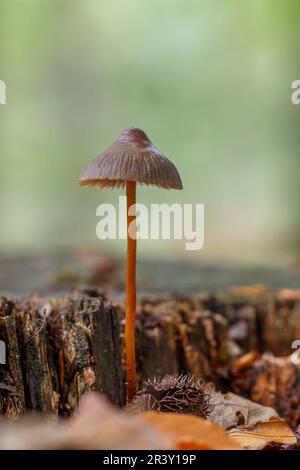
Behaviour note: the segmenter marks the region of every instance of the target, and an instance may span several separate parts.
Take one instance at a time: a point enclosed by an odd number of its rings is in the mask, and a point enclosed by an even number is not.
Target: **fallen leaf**
[[[259,450],[273,443],[277,443],[287,445],[292,445],[297,444],[297,439],[295,435],[286,423],[281,419],[274,417],[267,421],[261,422],[242,428],[237,428],[228,432],[228,435],[239,444],[242,448]]]
[[[101,395],[94,393],[90,393],[83,396],[80,402],[78,413],[68,419],[65,426],[68,433],[69,441],[74,448],[79,449],[87,449],[134,450],[161,450],[170,448],[170,439],[151,426],[147,424],[137,416],[133,416],[129,412],[115,408]]]
[[[264,354],[250,366],[237,372],[233,368],[230,377],[230,382],[231,390],[236,394],[249,397],[252,401],[274,408],[283,419],[290,425],[292,429],[296,428],[300,421],[300,364],[295,363],[292,357],[275,357],[269,354]]]
[[[296,301],[300,301],[300,290],[294,289],[285,288],[278,291],[277,297],[281,300]]]
[[[278,417],[277,412],[272,407],[264,406],[249,400],[230,392],[224,394],[220,392],[215,392],[212,402],[212,412],[208,419],[208,420],[216,423],[227,430],[243,425],[244,426],[255,424],[260,421],[267,421],[273,417]]]
[[[2,419],[0,423],[0,450],[119,450],[163,450],[171,448],[171,442],[169,437],[160,432],[149,424],[125,411],[117,409],[110,405],[104,397],[95,393],[91,393],[82,398],[78,412],[74,416],[63,421],[48,419],[41,414],[21,416],[17,421]]]
[[[169,436],[171,440],[174,440],[176,450],[237,450],[240,448],[237,442],[231,439],[221,427],[216,424],[195,416],[171,413],[166,413],[148,412],[140,415],[143,421],[150,424],[163,434]]]
[[[271,293],[271,289],[267,286],[262,284],[255,284],[253,285],[238,285],[234,286],[230,289],[230,293],[234,296],[239,297],[262,297],[267,295]]]

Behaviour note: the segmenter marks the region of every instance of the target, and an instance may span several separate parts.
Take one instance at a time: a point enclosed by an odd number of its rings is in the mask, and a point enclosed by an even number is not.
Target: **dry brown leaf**
[[[140,415],[145,422],[149,423],[162,433],[174,440],[176,450],[237,450],[240,448],[238,444],[228,436],[224,430],[220,426],[216,424],[195,416],[186,415],[171,413],[166,413],[148,412]]]
[[[275,357],[269,354],[264,354],[261,358],[257,359],[251,366],[237,372],[232,368],[230,380],[232,391],[239,395],[247,396],[255,402],[274,408],[283,419],[290,425],[292,429],[296,428],[300,420],[300,365],[293,362],[290,357]]]
[[[216,391],[212,402],[213,410],[207,420],[217,423],[223,428],[229,430],[237,427],[238,426],[244,426],[253,425],[260,421],[267,421],[272,417],[278,417],[277,413],[273,408],[261,405],[235,394],[229,392],[225,394]]]
[[[259,450],[273,442],[283,444],[293,445],[297,443],[296,436],[285,422],[278,418],[274,417],[267,421],[259,422],[254,425],[243,428],[237,428],[228,432],[228,435],[237,442],[243,448]]]
[[[115,408],[101,395],[94,393],[90,393],[83,396],[80,402],[79,411],[73,417],[69,418],[65,425],[72,448],[81,449],[91,449],[130,450],[158,450],[168,449],[170,445],[169,439],[152,426],[148,425],[137,416],[132,416],[129,412]]]
[[[104,397],[93,393],[84,396],[80,403],[80,408],[74,416],[64,421],[46,419],[44,415],[28,415],[20,417],[17,421],[5,419],[0,420],[0,450],[82,450],[163,450],[171,448],[170,439],[146,422],[126,411],[117,409],[110,405]]]
[[[253,285],[240,285],[234,286],[230,289],[230,293],[234,296],[241,297],[262,297],[267,295],[270,294],[271,290],[268,286],[260,284],[255,284]]]
[[[285,288],[278,291],[277,297],[282,300],[295,301],[300,301],[300,290],[294,289]]]

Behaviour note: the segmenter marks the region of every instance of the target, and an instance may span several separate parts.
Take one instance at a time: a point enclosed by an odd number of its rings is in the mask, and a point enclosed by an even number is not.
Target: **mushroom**
[[[90,163],[80,176],[79,181],[80,186],[93,186],[103,188],[126,187],[127,205],[127,252],[126,275],[126,306],[125,329],[125,349],[127,380],[127,393],[128,401],[132,400],[136,392],[135,336],[136,294],[136,242],[135,213],[134,208],[136,201],[136,183],[153,185],[167,189],[183,189],[182,182],[176,167],[153,145],[143,130],[136,128],[130,128],[123,131],[116,141],[103,153]]]

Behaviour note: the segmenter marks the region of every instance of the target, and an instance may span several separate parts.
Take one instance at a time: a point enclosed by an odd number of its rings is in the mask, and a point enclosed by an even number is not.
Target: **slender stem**
[[[135,236],[136,232],[135,221],[135,215],[129,215],[129,208],[136,203],[136,182],[128,181],[126,184],[127,208],[127,253],[126,276],[126,303],[125,336],[126,370],[127,368],[127,391],[128,401],[131,401],[136,392],[136,372],[135,349],[135,327],[136,305],[136,240]]]

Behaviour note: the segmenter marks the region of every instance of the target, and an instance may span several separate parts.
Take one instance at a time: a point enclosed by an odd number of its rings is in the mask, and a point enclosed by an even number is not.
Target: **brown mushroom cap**
[[[174,164],[170,161],[153,145],[148,137],[143,130],[136,128],[130,128],[123,131],[116,141],[103,153],[90,163],[80,176],[79,183],[82,186],[115,187],[121,187],[125,185],[126,181],[134,181],[141,184],[154,185],[168,189],[172,188],[177,189],[183,188],[180,176]]]

